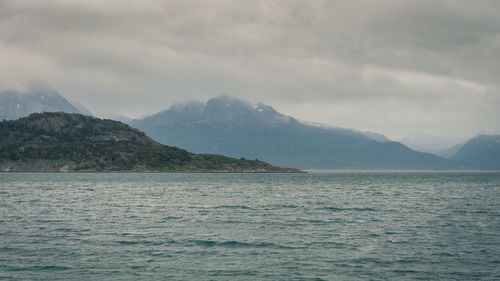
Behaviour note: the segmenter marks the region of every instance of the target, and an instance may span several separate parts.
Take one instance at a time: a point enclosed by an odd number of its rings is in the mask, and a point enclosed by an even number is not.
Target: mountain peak
[[[237,119],[243,118],[247,118],[252,109],[250,104],[244,101],[234,98],[227,96],[219,96],[221,97],[214,98],[207,101],[205,108],[204,116],[206,121],[215,122],[220,122],[224,123],[233,121]]]
[[[162,125],[177,124],[191,125],[196,124],[209,124],[216,125],[225,124],[229,126],[236,124],[240,125],[249,124],[267,127],[279,124],[287,124],[295,119],[279,113],[270,106],[259,103],[252,105],[250,102],[225,95],[209,99],[206,103],[194,102],[189,102],[185,104],[174,104],[168,109],[143,119],[132,122],[135,126],[146,127]]]
[[[12,90],[0,92],[0,119],[16,119],[27,116],[32,113],[49,112],[83,113],[69,102],[56,91],[49,87],[42,84],[33,84],[28,86],[26,90],[22,91],[16,91]]]
[[[500,169],[500,135],[477,135],[466,142],[460,149],[456,154],[451,157],[452,159],[465,162],[472,163],[477,167],[481,168],[494,169]]]

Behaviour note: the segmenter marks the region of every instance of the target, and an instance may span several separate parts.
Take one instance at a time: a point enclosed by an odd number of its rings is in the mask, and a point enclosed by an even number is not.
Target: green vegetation
[[[295,169],[283,169],[258,160],[235,159],[219,155],[203,154],[194,154],[179,148],[162,145],[154,141],[142,132],[117,121],[109,120],[103,120],[77,114],[59,113],[38,113],[13,121],[0,121],[0,171],[71,171],[92,172],[96,171],[111,172],[115,171],[148,172],[301,172]]]

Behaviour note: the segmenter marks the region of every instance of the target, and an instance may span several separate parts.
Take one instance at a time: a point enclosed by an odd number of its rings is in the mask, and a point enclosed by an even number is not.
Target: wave
[[[284,249],[288,249],[291,247],[284,246],[270,242],[242,242],[233,240],[225,241],[203,240],[189,240],[188,243],[192,243],[198,245],[206,247],[216,247],[239,248],[265,248]]]
[[[367,211],[378,211],[378,210],[371,208],[365,207],[367,208],[353,207],[344,208],[334,207],[325,207],[321,209],[323,209],[335,212],[350,211],[362,212]]]
[[[59,271],[70,270],[74,268],[65,266],[47,265],[43,266],[41,265],[37,265],[39,266],[19,267],[4,267],[5,270],[10,271]]]
[[[218,206],[215,208],[228,209],[246,209],[250,210],[254,209],[244,205],[220,205],[222,206]]]

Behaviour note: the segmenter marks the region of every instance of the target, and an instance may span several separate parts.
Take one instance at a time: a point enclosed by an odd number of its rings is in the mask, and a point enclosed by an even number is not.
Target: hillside
[[[82,172],[110,172],[114,171],[155,172],[300,172],[295,169],[284,169],[256,160],[235,159],[219,155],[205,154],[194,154],[182,149],[157,143],[140,131],[122,123],[111,120],[103,120],[78,114],[60,113],[38,113],[13,121],[0,121],[0,170],[5,171]]]
[[[199,153],[216,153],[234,157],[257,158],[273,164],[297,167],[303,169],[449,169],[456,168],[456,163],[431,154],[414,151],[400,143],[391,141],[381,135],[340,128],[309,124],[279,113],[270,106],[260,103],[255,105],[236,99],[224,96],[208,100],[206,104],[194,102],[183,105],[175,105],[168,109],[143,119],[132,121],[131,125],[144,131],[154,139],[164,144],[178,146]]]
[[[453,160],[465,162],[471,166],[475,168],[486,169],[500,169],[500,135],[479,135],[472,138],[465,143],[456,154],[452,156]]]

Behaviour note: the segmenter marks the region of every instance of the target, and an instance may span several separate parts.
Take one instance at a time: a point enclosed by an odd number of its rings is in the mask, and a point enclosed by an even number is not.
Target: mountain
[[[348,129],[307,124],[292,117],[283,115],[271,107],[260,103],[255,105],[230,97],[224,96],[208,100],[206,104],[193,102],[182,105],[174,105],[167,110],[139,120],[134,120],[131,125],[144,131],[154,139],[164,144],[179,146],[198,153],[214,153],[251,159],[260,159],[276,165],[291,166],[306,169],[446,169],[455,168],[455,164],[451,161],[430,154],[413,151],[400,143],[391,141],[381,135],[356,131]]]
[[[450,144],[456,144],[462,141],[462,139],[454,137],[446,136],[435,135],[425,134],[418,134],[414,135],[410,135],[403,138],[397,140],[413,150],[423,152],[431,153],[446,158],[450,157],[453,153],[453,149],[459,150],[458,149],[450,147]]]
[[[196,172],[300,172],[295,169],[282,169],[260,161],[255,160],[235,159],[219,155],[199,154],[194,154],[182,149],[157,143],[140,131],[122,123],[111,120],[103,120],[78,114],[58,113],[35,113],[17,120],[7,120],[0,122],[0,171],[36,171],[53,172],[84,171],[88,172],[103,171]]]
[[[444,158],[451,159],[453,155],[455,155],[463,146],[466,142],[467,141],[462,141],[458,143],[457,143],[454,145],[443,149],[435,152],[435,154],[439,156]]]
[[[93,116],[92,112],[85,107],[85,106],[78,102],[72,100],[71,102],[70,100],[71,105],[72,105],[78,110],[80,114],[88,116]]]
[[[32,113],[39,112],[56,112],[77,113],[88,114],[89,112],[83,112],[69,102],[56,91],[44,86],[35,85],[29,87],[29,89],[25,91],[0,91],[0,120],[6,119],[8,120],[12,120],[27,116]]]
[[[474,168],[487,169],[500,169],[500,135],[479,135],[472,138],[465,143],[456,154],[451,157],[451,159],[468,163]]]

